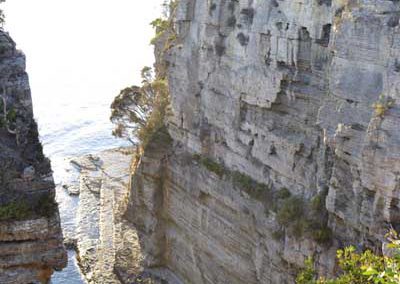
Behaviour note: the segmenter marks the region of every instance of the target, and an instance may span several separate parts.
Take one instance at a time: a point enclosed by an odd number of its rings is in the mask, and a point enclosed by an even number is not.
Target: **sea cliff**
[[[49,160],[43,154],[42,147],[38,137],[38,131],[36,123],[33,117],[32,102],[28,77],[25,68],[25,56],[21,51],[17,50],[14,42],[6,32],[0,29],[0,283],[47,283],[54,270],[60,270],[66,266],[67,258],[63,243],[58,209],[54,199],[55,195],[55,189]]]
[[[167,45],[161,38],[156,44],[157,70],[162,66],[168,80],[171,108],[167,123],[148,143],[133,173],[125,220],[137,228],[145,270],[172,283],[292,283],[307,257],[312,256],[321,275],[332,275],[336,270],[335,254],[338,248],[350,245],[380,253],[385,242],[385,233],[391,228],[400,229],[399,198],[400,148],[400,114],[399,110],[400,64],[399,2],[386,0],[265,0],[261,1],[215,0],[205,1],[179,0],[171,22],[176,35]]]

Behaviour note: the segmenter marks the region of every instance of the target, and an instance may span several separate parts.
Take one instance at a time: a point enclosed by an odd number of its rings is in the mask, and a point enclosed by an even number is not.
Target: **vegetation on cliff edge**
[[[161,58],[154,71],[149,67],[144,67],[141,72],[142,82],[141,86],[133,86],[123,89],[115,99],[111,106],[112,109],[111,120],[115,125],[113,135],[121,138],[125,138],[133,144],[144,149],[157,131],[165,125],[165,120],[168,112],[169,98],[169,88],[165,70],[167,69],[166,64]],[[158,40],[162,44],[172,46],[175,35],[172,18],[178,1],[164,1],[164,12],[162,17],[154,20],[151,24],[155,30],[156,35],[151,44],[158,44]],[[163,52],[168,51],[164,47]]]
[[[298,276],[296,280],[296,284],[382,284],[396,284],[400,283],[400,242],[398,234],[393,230],[387,235],[390,242],[387,255],[382,256],[374,254],[369,249],[359,254],[356,250],[355,247],[351,246],[337,251],[337,260],[341,271],[337,277],[330,279],[323,277],[317,278],[312,258],[307,259],[305,263],[306,267]]]
[[[141,87],[134,86],[126,88],[115,98],[112,104],[112,111],[111,120],[116,125],[112,135],[117,137],[126,138],[135,145],[140,145],[144,148],[156,131],[163,126],[167,111],[167,107],[169,103],[168,82],[164,79],[154,77],[151,68],[145,67],[142,71],[142,77],[143,79]]]
[[[27,219],[31,219],[36,216],[39,217],[45,217],[50,218],[56,212],[57,208],[57,204],[52,196],[47,193],[42,195],[37,198],[30,198],[28,201],[28,197],[23,198],[21,197],[16,200],[0,206],[0,221],[19,221]]]

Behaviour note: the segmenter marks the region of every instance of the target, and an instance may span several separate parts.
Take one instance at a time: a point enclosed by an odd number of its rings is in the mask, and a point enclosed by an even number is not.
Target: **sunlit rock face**
[[[37,126],[33,118],[32,105],[28,77],[25,71],[25,55],[16,49],[13,41],[5,31],[0,31],[0,283],[46,283],[55,269],[62,269],[67,263],[66,253],[62,243],[62,235],[58,210],[54,200],[55,190],[49,160],[44,157],[38,137]]]
[[[155,139],[146,150],[139,167],[133,176],[130,200],[126,218],[138,228],[145,265],[150,272],[161,275],[171,283],[292,283],[307,256],[314,256],[319,273],[330,274],[335,270],[335,250],[349,244],[379,252],[386,232],[392,226],[400,230],[399,190],[400,158],[400,47],[399,2],[379,0],[210,0],[206,1],[180,0],[175,20],[178,33],[177,43],[162,60],[167,60],[172,109],[172,116],[167,127],[171,139]],[[278,195],[285,188],[304,202],[305,215],[327,215],[325,231],[331,234],[322,242],[311,224],[306,221],[299,232],[290,227],[293,220],[278,222],[285,203]],[[269,187],[269,192],[257,197],[232,177],[232,172],[239,172]],[[322,208],[316,212],[307,209],[318,197],[322,197]],[[225,169],[220,175],[213,165],[201,162],[204,156]]]

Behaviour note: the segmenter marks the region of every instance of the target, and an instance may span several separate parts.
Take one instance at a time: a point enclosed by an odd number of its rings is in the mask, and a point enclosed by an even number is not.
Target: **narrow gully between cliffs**
[[[35,116],[39,125],[39,130],[45,153],[51,159],[64,235],[66,237],[74,236],[76,211],[80,197],[69,196],[63,186],[74,181],[77,177],[72,170],[67,159],[125,145],[124,141],[115,139],[112,135],[112,125],[109,120],[111,102],[121,89],[140,82],[140,71],[143,66],[151,66],[153,61],[153,50],[149,44],[153,31],[149,24],[160,13],[162,0],[137,3],[127,0],[121,0],[112,4],[106,1],[89,0],[84,2],[77,0],[60,1],[44,0],[33,1],[27,0],[13,0],[5,3],[6,24],[5,28],[15,40],[19,49],[23,50],[27,58],[27,68],[30,78]],[[64,271],[53,273],[52,284],[65,283],[72,284],[85,283],[76,262],[76,256],[74,250],[69,250],[68,256],[69,262]]]

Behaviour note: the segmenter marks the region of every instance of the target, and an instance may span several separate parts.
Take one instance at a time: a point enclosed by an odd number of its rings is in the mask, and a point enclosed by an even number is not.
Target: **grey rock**
[[[65,267],[67,263],[67,255],[63,245],[63,240],[58,209],[54,203],[55,193],[49,160],[43,154],[42,147],[39,141],[37,126],[33,118],[32,103],[28,77],[25,71],[25,55],[20,51],[16,50],[14,42],[6,32],[0,29],[0,158],[0,208],[12,208],[1,212],[0,217],[0,283],[47,283],[54,270],[59,270]]]
[[[143,269],[140,263],[141,253],[135,228],[123,221],[122,217],[125,200],[128,193],[129,171],[132,155],[132,149],[126,148],[103,151],[96,155],[85,156],[78,159],[81,166],[80,179],[80,198],[78,211],[77,246],[79,265],[88,283],[132,283],[131,280],[135,280]],[[97,166],[89,166],[94,160]],[[121,253],[116,257],[117,251]]]
[[[174,142],[168,146],[156,140],[147,148],[133,177],[125,220],[136,226],[147,272],[165,271],[166,282],[175,283],[292,283],[307,256],[314,256],[319,274],[331,275],[335,268],[335,250],[341,246],[352,244],[380,252],[389,226],[400,229],[399,198],[400,150],[399,74],[400,42],[398,22],[392,11],[400,11],[400,2],[387,0],[331,1],[228,1],[218,0],[208,1],[180,0],[175,21],[178,37],[176,45],[157,61],[167,61],[172,113],[167,128]],[[280,203],[275,198],[269,199],[276,206],[267,207],[266,199],[258,200],[235,187],[231,180],[217,175],[193,159],[194,154],[210,158],[231,171],[239,171],[259,182],[270,186],[273,193],[285,188],[308,204],[321,192],[328,190],[325,207],[332,235],[330,245],[321,245],[308,234],[297,239],[288,228],[278,223],[272,207],[279,209]],[[394,104],[379,114],[372,105],[381,101],[380,95],[393,100]],[[283,230],[283,238],[275,239],[272,233]]]

